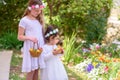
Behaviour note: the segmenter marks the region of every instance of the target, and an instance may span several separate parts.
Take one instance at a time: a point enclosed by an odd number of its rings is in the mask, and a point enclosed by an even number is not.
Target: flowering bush
[[[78,64],[74,66],[74,69],[77,73],[82,74],[80,73],[85,73],[84,77],[85,76],[86,76],[88,80],[90,79],[91,80],[120,80],[120,59],[115,57],[116,56],[111,56],[111,52],[113,55],[115,51],[112,50],[116,49],[111,47],[113,46],[101,46],[98,44],[94,43],[93,45],[90,45],[90,49],[82,49],[83,51],[82,56],[86,56],[87,54],[87,58],[86,58]]]
[[[100,62],[101,61],[97,62],[91,60],[93,59],[87,59],[85,60],[79,64],[78,63],[75,67],[74,65],[74,70],[78,73],[80,74],[83,73],[87,74],[85,75],[88,79],[89,80],[89,79],[96,80],[112,80],[117,79],[120,75],[120,62],[112,62],[108,63]],[[120,78],[118,79],[119,80]]]

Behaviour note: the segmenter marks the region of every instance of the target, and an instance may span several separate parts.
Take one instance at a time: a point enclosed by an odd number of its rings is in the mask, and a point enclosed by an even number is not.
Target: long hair
[[[44,21],[44,15],[42,9],[41,12],[37,17],[38,20],[43,27],[45,26]],[[28,5],[28,6],[37,5],[35,4],[42,5],[42,1],[40,0],[29,0]],[[23,15],[23,17],[29,14],[30,12],[30,11],[27,7]]]

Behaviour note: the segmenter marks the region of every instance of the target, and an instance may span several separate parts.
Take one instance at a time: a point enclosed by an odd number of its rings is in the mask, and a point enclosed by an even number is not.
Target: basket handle
[[[35,44],[38,44],[37,45],[37,50],[39,47],[38,41],[37,43],[34,42],[33,45],[33,49],[35,49]]]

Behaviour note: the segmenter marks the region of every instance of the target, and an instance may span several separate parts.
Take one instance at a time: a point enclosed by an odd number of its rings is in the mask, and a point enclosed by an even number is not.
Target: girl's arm
[[[48,52],[43,51],[43,53],[42,53],[44,57],[45,62],[46,61],[56,56],[60,55],[60,51],[53,50],[53,52],[46,53]]]
[[[21,27],[19,27],[18,30],[18,40],[22,41],[29,40],[35,42],[37,42],[37,39],[34,37],[30,36],[26,36],[24,35],[25,31],[25,28]]]
[[[18,30],[18,40],[22,41],[29,40],[29,37],[27,37],[24,35],[25,29],[21,27],[19,27]]]

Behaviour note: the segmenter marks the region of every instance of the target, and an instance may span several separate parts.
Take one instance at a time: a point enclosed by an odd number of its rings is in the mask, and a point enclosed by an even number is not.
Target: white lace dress
[[[19,27],[21,27],[25,29],[25,35],[28,36],[32,36],[37,38],[38,39],[38,43],[41,48],[44,44],[44,40],[42,31],[42,27],[38,20],[32,20],[25,16],[25,17],[22,18],[19,23]],[[31,72],[31,71],[39,68],[39,66],[42,67],[44,67],[44,65],[42,65],[42,60],[38,60],[43,58],[35,58],[31,57],[30,52],[29,54],[29,50],[32,46],[33,48],[33,42],[29,40],[25,40],[23,46],[23,59],[22,68],[22,72]],[[37,45],[35,45],[35,48],[37,48]]]
[[[53,55],[52,50],[53,52],[53,48],[54,49],[58,46],[54,45],[44,45],[43,48],[42,56],[44,56],[45,65],[46,67],[45,68],[40,70],[41,74],[40,72],[40,77],[41,79],[39,80],[68,80],[68,77],[66,71],[62,62],[60,59],[61,54],[59,55]]]

